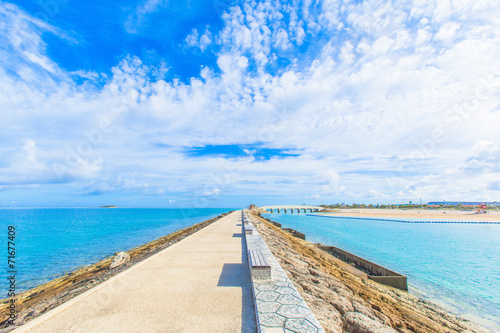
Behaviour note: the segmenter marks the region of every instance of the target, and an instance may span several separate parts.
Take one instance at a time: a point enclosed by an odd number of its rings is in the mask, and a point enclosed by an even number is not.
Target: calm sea
[[[452,312],[488,328],[496,332],[500,332],[500,225],[468,224],[412,224],[382,221],[374,221],[308,216],[301,214],[275,214],[263,214],[274,221],[281,223],[283,227],[289,227],[306,234],[306,239],[312,242],[335,246],[408,276],[410,292],[439,305]]]
[[[217,216],[231,209],[126,209],[114,208],[112,209],[0,209],[0,236],[3,236],[3,249],[1,253],[0,278],[1,298],[6,298],[7,282],[7,254],[8,226],[14,226],[16,230],[15,246],[16,250],[15,265],[18,291],[26,290],[81,267],[97,262],[117,252],[128,250],[173,232]]]

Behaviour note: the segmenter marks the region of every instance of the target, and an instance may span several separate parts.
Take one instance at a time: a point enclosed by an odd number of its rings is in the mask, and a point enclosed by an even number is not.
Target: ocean
[[[385,221],[319,217],[302,214],[282,214],[275,213],[262,215],[283,225],[281,227],[289,227],[305,234],[308,241],[335,246],[391,269],[408,277],[409,291],[450,311],[496,332],[500,332],[500,225],[470,224],[413,224]]]
[[[14,270],[16,274],[16,291],[20,292],[29,289],[80,268],[99,261],[121,251],[126,251],[176,231],[204,221],[231,210],[227,208],[217,209],[143,209],[98,208],[94,209],[0,209],[0,233],[4,239],[4,250],[1,255],[0,280],[1,299],[7,297],[8,283],[7,279],[9,270],[7,248],[10,226],[15,227],[14,249],[15,247]]]

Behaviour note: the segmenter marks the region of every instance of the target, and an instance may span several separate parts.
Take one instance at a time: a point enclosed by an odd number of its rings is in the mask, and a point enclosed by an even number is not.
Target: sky
[[[421,0],[417,1],[345,0],[304,1],[156,0],[114,1],[29,0],[0,3],[0,207],[91,207],[112,204],[122,207],[239,207],[256,204],[406,203],[424,201],[500,201],[500,2],[496,0]]]

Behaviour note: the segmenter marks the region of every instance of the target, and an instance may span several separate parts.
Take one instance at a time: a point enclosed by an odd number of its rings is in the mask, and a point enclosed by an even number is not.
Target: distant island
[[[113,205],[107,205],[103,206],[99,206],[99,208],[119,208],[117,206]]]

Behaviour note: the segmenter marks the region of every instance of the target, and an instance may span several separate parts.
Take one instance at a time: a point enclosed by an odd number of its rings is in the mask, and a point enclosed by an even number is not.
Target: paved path
[[[15,331],[16,332],[100,332],[255,332],[255,319],[250,278],[241,226],[241,211],[237,211],[218,221],[113,278]]]

